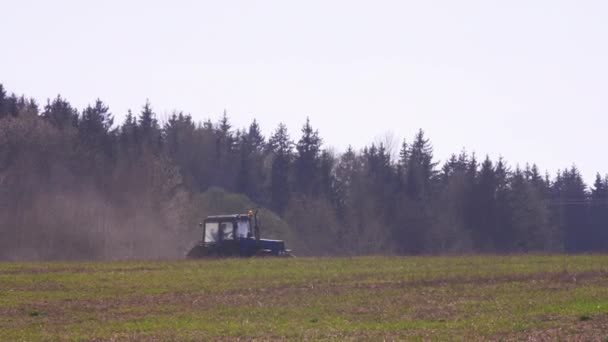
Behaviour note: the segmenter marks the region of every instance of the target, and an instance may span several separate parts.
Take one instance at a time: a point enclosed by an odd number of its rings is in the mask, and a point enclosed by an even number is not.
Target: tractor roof
[[[229,215],[215,215],[209,216],[204,220],[207,221],[220,221],[239,220],[243,220],[251,218],[246,214],[231,214]]]

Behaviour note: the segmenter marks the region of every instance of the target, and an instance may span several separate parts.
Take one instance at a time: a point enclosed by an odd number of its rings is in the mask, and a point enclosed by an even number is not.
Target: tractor
[[[202,258],[233,257],[270,256],[285,257],[292,256],[289,250],[285,249],[285,242],[281,240],[260,239],[260,226],[258,222],[257,211],[255,213],[251,210],[246,214],[239,214],[208,216],[203,223],[199,224],[202,229],[202,240],[188,252],[187,258],[194,259]]]

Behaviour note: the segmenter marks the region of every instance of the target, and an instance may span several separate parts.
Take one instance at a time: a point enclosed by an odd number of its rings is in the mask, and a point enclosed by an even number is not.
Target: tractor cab
[[[225,257],[238,256],[247,257],[257,255],[265,255],[280,256],[289,255],[289,251],[285,250],[284,241],[278,240],[260,239],[260,228],[258,223],[257,214],[251,211],[247,214],[222,215],[208,216],[200,225],[202,229],[202,240],[194,247],[190,251],[186,256],[190,258],[215,257]]]
[[[203,224],[203,240],[205,244],[216,244],[225,241],[231,241],[241,239],[246,239],[252,237],[253,233],[251,225],[251,218],[247,215],[225,215],[221,216],[211,216],[206,219]]]

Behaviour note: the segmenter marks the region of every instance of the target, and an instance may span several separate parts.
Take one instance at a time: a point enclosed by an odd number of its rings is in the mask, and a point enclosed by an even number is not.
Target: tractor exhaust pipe
[[[256,241],[256,243],[259,243],[260,237],[260,228],[258,220],[258,214],[259,210],[257,209],[256,208],[254,215],[254,233]]]

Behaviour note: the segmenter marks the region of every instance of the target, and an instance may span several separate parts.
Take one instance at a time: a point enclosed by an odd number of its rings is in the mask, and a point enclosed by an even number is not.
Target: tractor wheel
[[[207,258],[211,256],[211,252],[209,249],[202,245],[198,245],[196,246],[195,246],[187,253],[186,258],[189,259],[194,259]]]
[[[269,257],[273,257],[272,251],[267,249],[261,249],[255,252],[254,257],[259,257],[264,258]]]

